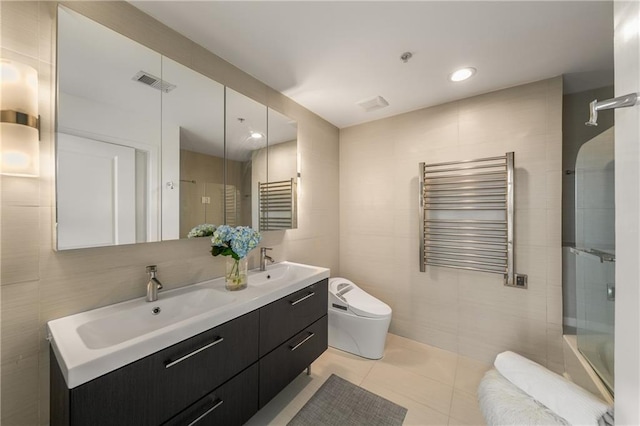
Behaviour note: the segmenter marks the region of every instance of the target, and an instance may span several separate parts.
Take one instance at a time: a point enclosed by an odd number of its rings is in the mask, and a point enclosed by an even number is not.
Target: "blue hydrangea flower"
[[[261,240],[261,234],[250,227],[239,226],[234,228],[227,225],[221,225],[215,231],[211,240],[212,244],[211,252],[213,256],[221,255],[230,256],[237,260],[246,257],[250,251],[258,245]]]

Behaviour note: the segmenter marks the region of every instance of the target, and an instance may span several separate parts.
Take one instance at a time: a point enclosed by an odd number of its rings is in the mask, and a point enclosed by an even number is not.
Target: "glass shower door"
[[[577,313],[578,328],[577,332],[578,348],[587,359],[609,389],[613,392],[614,378],[614,322],[615,262],[605,254],[597,253],[578,252],[576,257]]]
[[[585,143],[580,149],[576,163],[576,247],[571,250],[576,257],[577,330],[578,348],[612,392],[614,385],[614,310],[615,288],[615,217],[614,194],[614,158],[613,127]]]

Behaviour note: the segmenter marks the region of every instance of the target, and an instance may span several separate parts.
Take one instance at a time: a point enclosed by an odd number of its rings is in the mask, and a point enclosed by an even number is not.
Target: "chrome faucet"
[[[264,271],[266,270],[267,260],[271,262],[269,263],[273,263],[275,262],[273,258],[267,255],[266,252],[268,250],[272,250],[272,248],[264,247],[263,246],[260,250],[260,271]]]
[[[156,265],[150,265],[146,267],[146,271],[149,275],[149,281],[147,284],[147,289],[146,302],[152,302],[158,300],[158,294],[159,290],[163,289],[163,285],[160,282],[156,277],[157,267]]]

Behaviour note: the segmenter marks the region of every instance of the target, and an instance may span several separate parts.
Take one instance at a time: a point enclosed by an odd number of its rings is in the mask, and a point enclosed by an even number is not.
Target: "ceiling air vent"
[[[148,73],[144,71],[139,71],[132,79],[134,80],[162,91],[162,92],[167,93],[176,88],[177,86],[164,81],[159,78]]]
[[[385,107],[390,104],[381,96],[377,96],[375,97],[357,102],[357,105],[363,108],[367,112],[374,111]]]

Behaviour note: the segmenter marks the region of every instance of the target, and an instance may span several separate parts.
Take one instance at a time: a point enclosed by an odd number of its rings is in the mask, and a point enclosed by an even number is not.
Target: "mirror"
[[[162,240],[185,238],[191,229],[197,225],[207,223],[218,225],[224,223],[224,86],[170,59],[162,57],[163,80],[169,84],[174,85],[176,89],[162,93],[162,137],[163,159],[163,207],[162,211],[163,229]]]
[[[152,76],[161,76],[161,55],[79,15],[59,7],[58,20],[58,95],[56,156],[57,160],[56,190],[57,194],[57,249],[69,249],[151,241],[158,241],[161,236],[160,199],[161,119],[161,92],[135,80],[141,70]]]
[[[257,182],[266,179],[267,173],[267,107],[227,87],[226,92],[226,165],[227,169],[226,178],[226,224],[232,226],[250,226],[258,230],[257,211],[258,207]]]
[[[189,231],[196,225],[206,223],[250,226],[262,230],[295,228],[295,195],[286,212],[261,209],[265,200],[275,201],[275,191],[261,197],[259,185],[297,177],[297,134],[295,122],[255,101],[77,13],[58,6],[58,96],[56,150],[57,249],[61,250],[186,238]],[[289,216],[288,224],[278,224],[280,216]],[[270,224],[262,223],[265,217],[270,218]]]
[[[268,181],[262,181],[259,185],[260,196],[259,217],[261,231],[291,229],[297,228],[297,192],[298,182],[297,141],[297,122],[272,109],[268,109]]]

